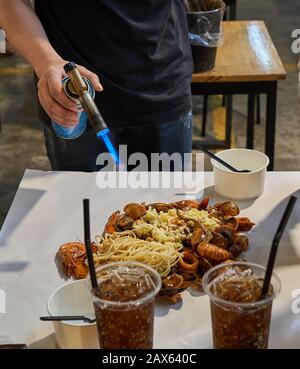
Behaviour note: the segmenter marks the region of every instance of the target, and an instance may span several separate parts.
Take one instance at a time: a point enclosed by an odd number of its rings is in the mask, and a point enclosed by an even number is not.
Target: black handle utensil
[[[81,320],[87,323],[93,323],[97,320],[84,316],[80,316],[48,316],[40,317],[40,320],[45,321],[77,321]]]

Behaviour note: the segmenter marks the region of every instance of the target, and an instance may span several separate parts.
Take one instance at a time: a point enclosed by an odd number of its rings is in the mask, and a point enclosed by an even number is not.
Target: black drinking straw
[[[269,290],[271,279],[275,262],[278,247],[279,243],[284,231],[295,204],[298,198],[291,196],[286,208],[279,225],[274,237],[273,241],[266,270],[260,299],[264,299],[267,295]]]
[[[92,250],[91,246],[90,235],[90,214],[89,203],[89,199],[84,199],[83,201],[84,217],[84,237],[87,256],[90,275],[92,288],[97,290],[97,280],[94,263]]]

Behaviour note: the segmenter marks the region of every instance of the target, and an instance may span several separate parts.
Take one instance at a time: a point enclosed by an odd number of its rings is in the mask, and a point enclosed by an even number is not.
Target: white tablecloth
[[[101,233],[108,216],[115,210],[120,209],[128,202],[153,202],[181,200],[185,197],[176,195],[174,191],[162,190],[100,190],[96,185],[95,174],[90,173],[50,172],[27,170],[23,178],[9,213],[0,233],[0,289],[4,290],[6,295],[6,314],[0,312],[0,344],[9,342],[16,343],[25,342],[32,347],[52,347],[54,343],[51,323],[39,322],[39,316],[47,314],[46,307],[47,300],[52,291],[65,282],[58,274],[54,260],[59,245],[65,242],[83,238],[82,198],[91,198],[91,234]],[[300,201],[298,201],[281,243],[275,268],[282,282],[282,292],[274,303],[270,339],[270,348],[300,348],[300,314],[292,313],[292,291],[300,288]],[[184,291],[182,305],[160,305],[156,308],[155,331],[155,347],[164,348],[207,348],[212,346],[209,304],[207,296],[194,296],[188,291]],[[289,196],[295,192],[299,198],[300,173],[290,172],[268,173],[264,195],[253,201],[239,202],[242,214],[251,218],[257,225],[250,234],[251,249],[246,255],[247,260],[266,264],[271,241]],[[221,200],[214,194],[212,173],[206,173],[204,194],[210,196],[213,202]]]

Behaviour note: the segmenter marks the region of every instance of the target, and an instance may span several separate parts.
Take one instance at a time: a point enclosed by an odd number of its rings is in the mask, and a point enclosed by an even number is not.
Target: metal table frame
[[[277,80],[273,80],[269,81],[257,81],[253,82],[249,81],[233,82],[192,82],[191,87],[192,95],[228,95],[228,102],[231,106],[232,100],[232,96],[236,94],[246,94],[249,96],[248,103],[247,136],[247,148],[253,149],[254,145],[254,130],[255,126],[254,121],[254,116],[255,98],[257,94],[267,94],[266,119],[265,142],[265,152],[271,161],[267,170],[274,170],[275,137],[276,123],[277,91]],[[227,109],[227,115],[226,136],[225,141],[220,141],[217,145],[214,140],[213,147],[216,148],[223,148],[230,147],[232,125],[231,122],[232,109]],[[204,144],[203,140],[199,139],[193,139],[193,148],[196,149],[199,143]],[[206,147],[210,146],[208,141]]]
[[[228,11],[228,20],[234,20],[236,19],[237,11],[237,0],[225,0],[226,7],[229,8]]]
[[[225,17],[224,15],[224,20],[236,20],[237,14],[237,0],[225,0],[226,8]],[[208,104],[208,95],[206,94],[202,97],[204,97],[203,101],[202,122],[201,137],[205,137],[206,133],[207,120]],[[227,110],[232,110],[227,115],[227,119],[228,118],[232,117],[233,103],[232,98],[223,95],[222,106],[226,106]],[[217,148],[218,144],[217,144],[213,147]],[[209,147],[209,142],[208,145]]]

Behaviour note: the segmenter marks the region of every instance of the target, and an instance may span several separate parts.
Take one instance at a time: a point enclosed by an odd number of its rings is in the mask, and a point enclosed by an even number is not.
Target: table
[[[151,190],[115,189],[99,190],[96,185],[96,173],[48,172],[26,170],[15,198],[0,234],[0,288],[6,292],[7,302],[7,314],[0,314],[0,343],[27,343],[30,347],[45,348],[54,347],[53,331],[51,323],[40,322],[39,317],[46,314],[46,301],[53,290],[66,282],[59,277],[54,261],[55,254],[60,244],[78,239],[83,239],[82,210],[82,198],[87,197],[91,199],[91,235],[101,232],[108,216],[115,210],[132,201],[144,201],[149,202],[179,200],[185,198],[167,190]],[[276,265],[276,271],[282,281],[282,292],[274,304],[270,341],[270,348],[283,347],[300,348],[300,314],[293,314],[291,310],[291,294],[293,290],[300,289],[300,201],[298,201],[281,243]],[[169,306],[161,304],[156,307],[155,330],[155,347],[166,348],[207,348],[212,346],[209,304],[207,296],[193,296],[190,292],[184,291],[182,305]],[[257,200],[240,202],[241,213],[248,216],[257,223],[250,235],[251,248],[247,255],[247,260],[265,264],[269,250],[270,242],[290,194],[295,193],[299,198],[300,173],[268,173],[265,194]],[[214,194],[212,173],[204,173],[204,195],[211,197],[212,201],[223,200]]]
[[[267,94],[266,123],[265,152],[270,158],[269,170],[273,170],[274,166],[275,133],[276,127],[276,118],[277,86],[278,80],[286,79],[286,72],[271,39],[263,21],[227,21],[222,24],[224,24],[224,44],[218,48],[216,65],[213,70],[206,72],[193,74],[191,88],[193,95],[204,95],[217,94],[228,95],[228,101],[229,107],[232,101],[232,95],[237,94],[249,94],[248,105],[247,142],[247,148],[254,148],[254,118],[255,96],[258,94]],[[230,107],[227,111],[226,138],[224,143],[219,144],[219,147],[229,147],[231,138],[231,117],[232,111]],[[196,148],[198,143],[202,143],[202,140],[194,140],[194,148]]]

